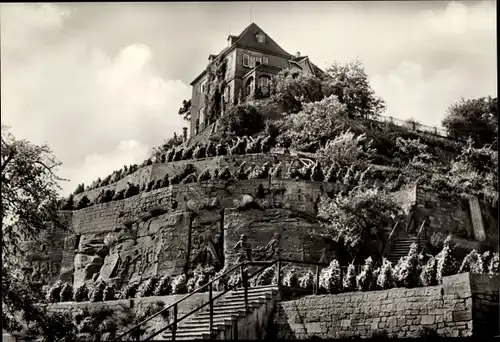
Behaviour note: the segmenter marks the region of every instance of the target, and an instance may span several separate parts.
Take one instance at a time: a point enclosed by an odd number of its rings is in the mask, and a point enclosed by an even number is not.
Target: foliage
[[[500,271],[499,270],[499,253],[497,252],[496,254],[495,252],[490,262],[488,269],[489,274],[492,275],[498,275]]]
[[[314,165],[311,170],[311,180],[314,181],[324,181],[324,177],[325,177],[320,163],[318,160]]]
[[[319,283],[320,288],[325,289],[327,293],[332,294],[340,292],[342,287],[341,280],[341,273],[340,266],[337,260],[334,259],[327,268],[322,269],[320,274]]]
[[[98,281],[94,288],[90,297],[90,301],[92,302],[96,302],[103,301],[104,299],[104,291],[107,285],[106,284],[104,281]]]
[[[458,273],[466,273],[464,272],[476,273],[480,274],[484,272],[483,262],[481,256],[476,250],[472,250],[464,259],[458,271]]]
[[[196,147],[194,151],[194,158],[199,159],[205,158],[207,155],[206,156],[206,151],[207,149],[205,145],[200,145]]]
[[[139,188],[138,186],[134,184],[129,183],[124,195],[126,199],[127,198],[140,194],[139,193]]]
[[[357,285],[356,273],[354,263],[353,265],[352,263],[348,265],[347,271],[343,279],[343,284],[342,284],[345,291],[353,291],[356,289]]]
[[[61,206],[61,210],[73,210],[74,208],[74,199],[73,194],[70,194],[66,200],[64,201],[63,202]]]
[[[62,286],[60,293],[60,300],[61,302],[65,302],[72,301],[73,297],[73,290],[72,285],[68,283],[64,283]]]
[[[165,296],[170,294],[172,290],[171,287],[171,279],[169,275],[165,275],[161,277],[156,286],[154,294],[156,296]]]
[[[374,151],[371,147],[371,141],[367,141],[366,134],[356,136],[355,134],[348,130],[347,130],[326,143],[327,144],[318,151],[318,159],[326,165],[334,165],[337,167],[348,167],[352,166],[356,168],[361,167],[366,167],[374,153]]]
[[[126,189],[123,189],[115,193],[114,198],[113,196],[113,201],[115,201],[125,199],[125,193]]]
[[[451,235],[445,239],[444,243],[443,248],[436,257],[437,263],[437,279],[438,283],[442,283],[442,277],[451,275],[455,274],[456,268],[456,261],[453,255],[454,246],[452,246]]]
[[[422,286],[433,286],[438,284],[437,279],[437,262],[436,260],[432,255],[424,266],[420,275],[420,282]]]
[[[197,177],[196,173],[192,173],[187,176],[181,181],[181,184],[186,184],[193,183],[197,182]]]
[[[52,303],[60,302],[61,300],[61,296],[60,296],[62,288],[63,285],[61,281],[58,281],[48,290],[47,295],[47,300]]]
[[[384,228],[393,224],[393,219],[397,214],[400,209],[392,197],[385,193],[374,189],[364,189],[358,188],[353,190],[346,195],[342,194],[337,194],[332,200],[322,196],[318,208],[318,217],[325,220],[326,236],[331,238],[335,241],[343,241],[343,243],[352,253],[364,242],[374,238],[383,232]]]
[[[193,158],[194,147],[188,147],[184,149],[183,148],[183,152],[181,158],[183,160],[188,160]]]
[[[230,171],[228,167],[226,166],[221,172],[219,176],[219,179],[224,180],[231,180],[232,178],[231,172]]]
[[[263,140],[262,138],[261,147],[261,152],[264,153],[269,153],[274,146],[275,146],[276,142],[275,140],[271,140],[273,139],[269,136],[266,136]]]
[[[81,193],[85,191],[85,187],[84,183],[80,183],[82,184],[78,184],[78,185],[74,192],[72,193],[75,195]]]
[[[209,122],[212,122],[220,115],[223,104],[223,96],[222,96],[226,83],[225,79],[226,75],[227,65],[227,61],[224,57],[223,59],[219,59],[210,64],[207,68],[207,89],[205,95],[205,100],[206,116]]]
[[[247,137],[243,137],[243,138],[238,137],[238,139],[234,146],[230,148],[229,153],[232,155],[243,155],[246,153],[246,149],[248,142]]]
[[[216,155],[219,156],[223,156],[227,155],[228,151],[226,144],[224,142],[220,142],[220,143],[216,145]]]
[[[264,130],[265,128],[265,124],[264,119],[257,109],[257,108],[249,104],[244,104],[231,107],[220,119],[219,124],[220,130],[239,137],[246,136],[251,136]]]
[[[236,180],[245,180],[249,178],[249,174],[248,170],[245,170],[246,165],[247,165],[245,161],[241,163],[236,172],[234,176]]]
[[[356,280],[357,288],[361,291],[368,291],[372,289],[373,281],[374,276],[373,275],[374,268],[373,261],[371,257],[368,257],[365,261],[365,263],[361,272],[356,278]]]
[[[77,202],[76,209],[77,210],[78,210],[86,208],[91,205],[91,202],[86,195],[85,195],[80,198],[81,199]]]
[[[215,280],[213,284],[215,292],[216,291],[224,291],[225,287],[228,283],[229,277],[225,276],[224,276],[219,279]],[[226,272],[228,271],[229,267],[228,263],[225,263],[224,267],[214,275],[214,279],[222,275]]]
[[[498,128],[497,107],[497,98],[485,97],[466,100],[462,99],[458,102],[451,105],[447,110],[447,114],[442,123],[450,136],[456,137],[465,140],[470,137],[476,146],[481,147],[485,145],[494,144],[496,147],[497,141]]]
[[[303,103],[306,103],[320,101],[324,96],[322,90],[321,80],[313,75],[309,73],[302,72],[296,69],[283,69],[271,79],[270,86],[270,92],[272,100],[282,105],[287,113],[294,113],[299,112],[302,108]]]
[[[229,287],[234,286],[240,282],[241,282],[242,279],[241,274],[240,272],[233,272],[229,277],[229,278],[227,282],[227,286]]]
[[[265,269],[261,272],[257,278],[256,282],[256,286],[263,286],[272,285],[273,281],[273,279],[275,276],[276,271],[276,267],[272,266]]]
[[[314,273],[310,270],[308,270],[298,279],[299,285],[300,287],[306,289],[311,289],[314,287],[315,279]],[[293,284],[292,280],[290,280],[290,283]]]
[[[398,272],[396,275],[396,282],[402,286],[409,288],[417,287],[419,283],[419,264],[418,245],[414,242],[410,247],[410,249],[407,256],[403,257],[403,262],[399,265]]]
[[[212,141],[210,140],[207,145],[206,148],[206,157],[212,157],[216,156],[217,153],[216,148],[216,144]]]
[[[159,280],[158,276],[153,276],[140,284],[140,286],[139,286],[136,294],[136,298],[143,297],[148,297],[153,295],[155,290],[155,288]]]
[[[167,162],[172,162],[176,152],[175,149],[171,148],[172,149],[169,149],[166,155],[166,158]]]
[[[138,283],[130,283],[132,284],[127,284],[122,290],[120,296],[121,299],[126,299],[135,298],[136,296],[136,294],[140,284]]]
[[[187,287],[187,281],[186,276],[185,274],[181,274],[174,278],[172,282],[172,294],[186,294],[188,290]]]
[[[211,179],[211,175],[209,169],[205,169],[198,177],[198,182],[200,182],[207,181]]]
[[[182,105],[178,112],[179,115],[183,115],[183,119],[189,121],[191,118],[191,99],[187,100],[183,100]]]
[[[246,148],[246,152],[247,154],[256,153],[260,153],[262,148],[262,136],[260,136],[255,139],[251,141],[247,144]]]
[[[284,276],[283,281],[283,285],[290,287],[296,287],[300,286],[296,268],[294,267],[290,267],[292,268],[288,269]]]
[[[108,301],[115,300],[115,290],[113,286],[114,285],[108,285],[104,288],[103,295],[103,299],[104,301]]]
[[[182,160],[182,158],[184,150],[181,146],[179,149],[178,147],[175,151],[172,161],[178,161]]]
[[[107,189],[102,191],[100,196],[98,196],[97,202],[100,203],[105,203],[110,202],[112,201],[115,194],[115,191],[111,189]]]
[[[394,273],[391,262],[385,258],[383,258],[382,263],[382,267],[381,265],[380,272],[376,280],[377,282],[377,287],[380,289],[389,289],[394,287],[395,283],[394,277]]]
[[[270,164],[267,162],[261,167],[257,165],[256,165],[250,173],[248,177],[250,179],[267,179],[269,175]]]
[[[175,175],[170,181],[171,185],[178,184],[185,178],[189,175],[196,173],[196,169],[193,164],[187,164],[181,173]]]
[[[270,172],[271,177],[274,178],[282,178],[283,172],[283,164],[280,162],[279,162],[273,166]]]
[[[331,67],[326,70],[327,74],[323,91],[327,96],[334,95],[338,98],[341,103],[345,104],[347,113],[353,117],[366,117],[381,114],[385,109],[384,101],[380,97],[376,96],[374,91],[371,87],[366,73],[362,64],[358,59],[348,63],[343,63],[335,62]]]
[[[81,302],[88,301],[89,299],[89,290],[85,284],[80,284],[74,291],[73,298],[75,302]]]

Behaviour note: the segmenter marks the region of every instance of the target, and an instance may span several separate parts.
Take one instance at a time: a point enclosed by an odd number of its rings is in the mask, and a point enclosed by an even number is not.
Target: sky
[[[496,45],[496,7],[494,1],[439,2],[435,1],[331,2],[96,3],[48,4],[0,4],[1,40],[1,122],[10,126],[15,136],[36,143],[48,143],[62,164],[59,175],[70,180],[62,184],[62,195],[72,192],[78,183],[89,184],[99,177],[103,178],[126,164],[140,163],[149,156],[151,150],[188,124],[177,113],[182,101],[191,95],[190,83],[208,64],[208,55],[220,52],[227,44],[226,39],[229,34],[237,35],[253,21],[288,52],[306,54],[321,68],[327,68],[333,61],[348,62],[357,58],[363,63],[373,88],[387,103],[386,115],[404,119],[413,118],[427,125],[439,127],[449,105],[459,100],[497,94]]]

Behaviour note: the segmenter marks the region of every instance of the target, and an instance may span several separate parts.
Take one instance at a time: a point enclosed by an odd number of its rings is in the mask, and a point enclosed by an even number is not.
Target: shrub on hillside
[[[176,149],[174,154],[172,162],[173,161],[178,161],[182,160],[183,152],[184,154],[184,150],[181,146],[181,148]]]
[[[138,194],[139,194],[139,188],[137,185],[129,183],[124,195],[126,197],[124,198],[129,198]]]
[[[64,283],[62,286],[60,293],[60,300],[61,302],[65,302],[72,301],[73,297],[73,290],[72,286],[68,283]]]
[[[437,262],[436,260],[432,255],[422,269],[422,271],[420,275],[420,282],[422,286],[433,286],[438,284],[437,277]]]
[[[185,273],[178,276],[173,279],[172,284],[172,294],[186,294],[188,289],[187,288],[187,281]]]
[[[223,156],[227,155],[228,151],[226,144],[223,142],[222,142],[216,145],[216,155],[219,156]]]
[[[490,275],[498,275],[499,273],[499,253],[497,252],[498,253],[494,253],[493,257],[491,259],[489,266],[488,271]]]
[[[231,108],[221,117],[219,122],[221,130],[235,135],[239,137],[244,136],[250,136],[260,132],[265,128],[264,119],[254,106],[247,104],[241,104]]]
[[[273,266],[265,269],[260,273],[256,280],[256,286],[265,286],[272,285],[273,281],[273,279],[275,276],[276,270],[275,266]]]
[[[333,163],[329,168],[325,176],[325,181],[328,182],[333,183],[337,181],[336,175],[338,171],[338,169]]]
[[[419,264],[418,245],[414,242],[410,247],[410,249],[407,256],[403,258],[403,261],[398,269],[398,273],[396,276],[398,284],[405,287],[410,288],[418,286],[419,282]]]
[[[175,148],[174,150],[173,148],[169,150],[166,155],[167,162],[172,162],[175,154]]]
[[[74,192],[73,193],[74,195],[84,192],[85,188],[85,186],[83,182],[82,184],[78,184],[78,185]]]
[[[343,287],[345,291],[355,291],[357,285],[356,278],[356,273],[354,264],[349,264],[347,270],[346,274],[344,276],[343,283]]]
[[[104,301],[108,301],[115,300],[115,290],[113,286],[114,285],[108,285],[104,288],[103,295]]]
[[[308,270],[298,279],[299,283],[299,286],[304,289],[313,289],[315,282],[315,277],[314,273],[310,270]]]
[[[437,277],[438,283],[442,283],[442,277],[455,274],[457,268],[456,264],[457,264],[456,260],[453,255],[453,248],[451,238],[449,235],[444,242],[443,248],[436,257],[437,263]]]
[[[322,269],[320,274],[319,283],[320,288],[324,289],[327,293],[332,294],[340,292],[342,287],[341,280],[341,273],[340,266],[337,260],[333,259],[327,268]]]
[[[270,136],[267,136],[262,140],[261,145],[261,152],[264,153],[268,153],[271,151],[275,144],[275,141],[272,140]]]
[[[325,177],[320,163],[321,162],[317,161],[312,168],[311,173],[311,178],[309,178],[313,181],[316,181],[321,182],[319,181],[324,181],[324,177]]]
[[[162,187],[168,187],[170,185],[169,174],[165,174],[165,175],[162,181]]]
[[[206,150],[206,156],[209,157],[213,157],[217,155],[217,146],[214,142],[210,140],[207,145]]]
[[[234,176],[236,180],[244,180],[248,179],[249,175],[245,169],[246,165],[247,165],[245,161],[242,163],[241,163],[236,172]]]
[[[226,286],[227,286],[229,280],[229,276],[224,276],[214,281],[213,285],[215,291],[224,291]],[[229,268],[228,263],[226,263],[223,268],[214,275],[214,279],[215,279],[227,272]]]
[[[209,181],[211,179],[211,175],[209,169],[205,169],[198,177],[198,182]]]
[[[73,210],[74,208],[74,199],[73,194],[70,194],[68,198],[64,200],[63,201],[61,205],[61,210]]]
[[[192,173],[188,175],[181,181],[181,184],[185,184],[196,183],[198,179],[196,173]]]
[[[163,180],[159,179],[160,180],[156,180],[154,183],[153,190],[156,190],[162,188],[163,184]]]
[[[303,165],[298,171],[298,178],[302,180],[310,180],[311,178],[313,164],[310,165]]]
[[[140,286],[139,286],[136,294],[136,298],[141,297],[148,297],[153,295],[155,290],[155,288],[159,280],[158,276],[153,276],[140,284]]]
[[[267,179],[269,175],[270,164],[267,162],[261,167],[257,165],[256,165],[250,173],[248,178],[251,179]]]
[[[120,200],[125,199],[125,193],[126,189],[123,189],[115,193],[115,195],[113,197],[113,201],[117,201]]]
[[[484,272],[484,269],[482,259],[480,255],[478,254],[476,250],[472,250],[469,254],[467,254],[462,263],[459,269],[458,273],[463,273],[468,272],[473,273],[477,273],[479,274]]]
[[[368,257],[365,261],[365,263],[361,272],[356,278],[356,282],[358,290],[363,291],[370,291],[373,283],[373,274],[374,268],[373,261],[371,257]]]
[[[230,180],[232,179],[232,175],[228,167],[226,166],[219,175],[219,179],[224,180]]]
[[[392,264],[390,261],[385,258],[383,258],[382,265],[380,269],[380,273],[378,274],[377,281],[377,287],[380,289],[389,289],[394,287],[395,286],[394,275],[393,271]]]
[[[193,158],[193,154],[194,150],[193,147],[187,147],[189,148],[185,148],[183,151],[181,159],[184,160],[188,160]]]
[[[172,291],[171,286],[171,279],[169,275],[163,275],[159,280],[156,286],[154,294],[156,296],[163,296],[170,295]]]
[[[88,301],[89,299],[89,291],[86,285],[84,284],[79,285],[81,286],[76,287],[73,294],[73,298],[75,302],[81,302]]]
[[[493,256],[492,252],[488,250],[481,255],[481,259],[483,264],[484,271],[485,273],[488,272],[488,269],[490,261]]]
[[[272,178],[282,178],[283,174],[283,164],[280,162],[279,162],[273,166],[271,170],[270,174]]]
[[[246,145],[246,152],[247,154],[256,153],[261,153],[262,149],[262,137],[260,136],[258,137]]]
[[[121,299],[126,299],[135,298],[136,296],[136,294],[140,284],[138,283],[133,283],[131,284],[127,284],[122,290],[120,296]]]
[[[90,206],[91,202],[85,194],[77,203],[76,208],[78,210],[86,208]]]
[[[296,268],[295,267],[291,267],[285,274],[284,278],[283,279],[283,285],[290,287],[298,287],[299,285],[299,281]]]
[[[243,155],[246,153],[246,149],[248,142],[246,137],[240,138],[238,136],[238,140],[233,147],[231,147],[229,151],[230,155]]]
[[[104,300],[104,290],[106,287],[107,286],[105,282],[103,281],[99,281],[95,286],[91,294],[90,299],[91,302],[99,302]]]
[[[174,176],[170,181],[171,185],[178,184],[185,178],[189,175],[196,173],[196,169],[193,164],[186,164],[182,172]]]
[[[105,203],[110,202],[112,201],[115,194],[115,191],[111,189],[106,189],[102,194],[102,195],[100,198],[99,203]]]
[[[196,147],[194,151],[194,158],[199,159],[205,158],[206,156],[206,146],[204,145],[200,145]]]

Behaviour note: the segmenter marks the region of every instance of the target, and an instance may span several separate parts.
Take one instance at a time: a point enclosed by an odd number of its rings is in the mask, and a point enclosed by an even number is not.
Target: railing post
[[[177,323],[177,319],[178,309],[177,304],[174,304],[173,311],[174,309],[174,320],[172,330],[172,341],[175,341],[176,337]]]
[[[209,323],[210,339],[212,339],[213,335],[213,293],[212,283],[210,283],[209,286]]]
[[[141,331],[140,327],[141,326],[137,327],[136,332],[136,341],[138,342],[140,341],[140,337]]]
[[[281,283],[281,259],[278,260],[277,273],[277,284],[278,288],[280,287]]]
[[[319,291],[319,276],[320,274],[319,269],[319,265],[316,265],[316,269],[315,282],[314,294],[317,295]]]
[[[245,272],[242,267],[242,280],[244,288],[244,294],[245,308],[245,312],[248,312],[248,282],[246,272]]]
[[[243,265],[240,265],[240,272],[241,282],[241,286],[244,287],[244,270]]]

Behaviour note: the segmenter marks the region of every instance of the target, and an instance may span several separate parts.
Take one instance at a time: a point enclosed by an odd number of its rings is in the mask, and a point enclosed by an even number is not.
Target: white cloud
[[[2,38],[2,101],[1,106],[3,122],[11,126],[15,135],[37,143],[48,142],[57,157],[64,163],[60,173],[71,180],[69,189],[84,181],[89,182],[98,177],[102,177],[125,164],[140,163],[148,154],[143,152],[161,143],[175,131],[180,132],[185,123],[177,113],[182,100],[190,97],[190,87],[181,81],[162,79],[151,65],[153,54],[149,46],[139,43],[124,46],[114,57],[78,38],[67,34],[63,29],[65,21],[71,14],[53,5],[32,5],[13,4],[1,6]],[[133,141],[133,145],[123,145],[125,141]]]

